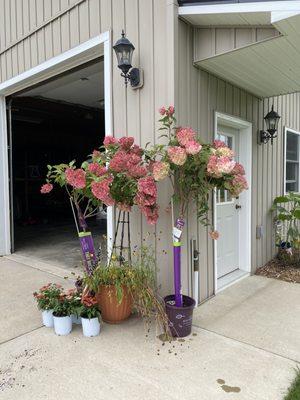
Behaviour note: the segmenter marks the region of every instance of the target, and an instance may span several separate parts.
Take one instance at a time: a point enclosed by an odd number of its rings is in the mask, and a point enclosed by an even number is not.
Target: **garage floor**
[[[258,277],[250,277],[225,290],[214,299],[199,307],[195,314],[195,324],[192,335],[183,341],[164,343],[157,339],[155,327],[148,334],[139,318],[132,318],[120,325],[102,324],[101,336],[93,338],[83,338],[80,326],[76,326],[70,336],[62,337],[56,336],[52,329],[42,327],[40,313],[37,309],[31,293],[46,282],[53,281],[68,286],[72,281],[63,279],[66,270],[43,271],[0,257],[0,291],[6,295],[0,297],[0,305],[2,320],[0,328],[0,397],[4,400],[60,399],[67,400],[81,400],[91,398],[121,400],[235,400],[281,400],[295,374],[294,368],[300,360],[299,331],[299,304],[300,286]],[[248,318],[244,315],[246,303],[249,303]],[[282,328],[276,332],[278,325]]]
[[[80,245],[74,224],[70,221],[66,221],[59,224],[53,225],[38,225],[34,226],[18,227],[16,231],[16,236],[15,255],[30,258],[34,260],[52,264],[61,268],[70,269],[79,268],[82,266]],[[94,239],[95,247],[98,249],[101,243],[102,249],[105,242],[103,236],[106,232],[106,220],[102,220],[93,222],[90,226]]]

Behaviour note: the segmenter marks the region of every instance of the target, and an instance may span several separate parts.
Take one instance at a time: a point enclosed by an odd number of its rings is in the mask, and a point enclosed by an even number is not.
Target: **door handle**
[[[237,204],[235,206],[236,210],[240,209],[243,207],[241,205]]]

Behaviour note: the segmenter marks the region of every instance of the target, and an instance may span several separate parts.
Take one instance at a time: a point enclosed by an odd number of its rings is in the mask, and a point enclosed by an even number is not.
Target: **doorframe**
[[[0,219],[1,223],[0,228],[0,255],[9,255],[11,251],[10,209],[8,153],[6,105],[6,97],[12,94],[74,68],[103,55],[104,57],[104,88],[105,110],[105,136],[112,135],[113,131],[112,92],[112,58],[111,31],[107,31],[62,53],[18,75],[0,83]],[[112,207],[107,207],[107,238],[108,252],[111,248],[114,228],[113,211]]]
[[[239,213],[239,265],[242,270],[250,274],[251,270],[251,186],[252,164],[252,123],[235,116],[215,111],[214,116],[214,138],[217,138],[218,125],[221,124],[238,129],[240,130],[239,143],[239,155],[246,172],[246,177],[249,188],[241,196],[239,202],[241,203],[242,207]],[[214,293],[218,293],[217,264],[217,242],[215,239],[214,244],[214,254],[213,258],[214,262]],[[213,199],[213,221],[214,229],[216,229],[217,223],[216,190],[214,190]]]

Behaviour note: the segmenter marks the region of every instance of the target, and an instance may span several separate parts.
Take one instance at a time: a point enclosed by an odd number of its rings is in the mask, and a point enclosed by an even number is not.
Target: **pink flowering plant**
[[[148,153],[149,158],[152,159],[152,170],[153,178],[157,181],[162,180],[169,175],[174,191],[173,200],[179,204],[179,218],[184,219],[189,202],[194,201],[197,207],[198,217],[203,224],[208,224],[207,216],[208,206],[208,198],[212,189],[227,189],[234,197],[238,197],[248,186],[245,177],[245,172],[242,165],[234,161],[234,153],[225,143],[219,140],[215,140],[212,145],[202,143],[193,129],[189,127],[176,127],[175,111],[173,106],[163,107],[159,109],[161,126],[160,130],[165,131],[160,137],[166,138],[168,144],[154,146]]]
[[[80,213],[81,203],[85,204],[84,210],[81,214],[84,219],[96,214],[99,206],[103,204],[107,206],[115,205],[119,210],[129,212],[135,204],[145,216],[149,224],[156,224],[158,217],[157,192],[156,182],[158,175],[162,176],[161,168],[152,169],[151,160],[140,146],[134,143],[134,137],[124,137],[117,139],[111,136],[106,136],[100,150],[94,150],[89,160],[84,162],[79,169],[75,167],[75,160],[68,164],[62,164],[48,167],[47,182],[41,187],[41,193],[45,194],[51,192],[54,183],[64,187]],[[168,169],[163,174],[168,175]]]

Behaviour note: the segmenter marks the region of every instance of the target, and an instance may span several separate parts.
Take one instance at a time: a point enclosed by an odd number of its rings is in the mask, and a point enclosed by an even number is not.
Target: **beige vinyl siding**
[[[0,6],[5,8],[5,15],[0,14],[0,78],[2,82],[27,70],[103,32],[111,31],[113,44],[120,36],[124,28],[128,37],[134,44],[135,48],[132,65],[144,68],[144,87],[140,90],[126,89],[113,53],[112,79],[113,127],[115,136],[129,135],[134,136],[138,143],[144,145],[148,142],[155,143],[157,132],[158,108],[165,104],[174,104],[174,74],[175,22],[177,17],[175,0],[83,0],[79,1],[57,0],[0,0]],[[161,217],[156,227],[149,226],[139,212],[134,212],[132,218],[132,243],[152,243],[159,262],[158,280],[163,283],[161,293],[169,293],[172,287],[172,277],[171,218],[165,211],[168,205],[168,185],[164,184],[159,192],[160,210]],[[16,32],[16,18],[20,23]]]
[[[279,32],[274,28],[267,27],[263,28],[255,27],[251,28],[245,27],[237,27],[233,26],[229,28],[227,27],[194,28],[194,62],[198,62],[204,59],[224,53],[262,41],[279,35]]]
[[[214,112],[218,111],[239,117],[251,122],[253,126],[252,147],[252,271],[270,260],[275,253],[273,225],[269,210],[274,197],[283,193],[283,131],[284,125],[299,131],[299,115],[300,97],[299,93],[271,98],[262,100],[229,83],[193,66],[193,28],[181,20],[179,26],[179,70],[178,97],[179,125],[187,124],[196,129],[202,140],[211,142],[214,137]],[[189,243],[191,238],[197,238],[200,255],[200,296],[202,301],[211,296],[214,291],[214,280],[213,247],[212,242],[208,237],[207,229],[195,223],[195,212],[190,209],[189,227],[185,237],[185,242]],[[263,128],[263,118],[270,109],[272,104],[281,117],[278,132],[278,138],[274,140],[274,144],[258,145],[257,140],[257,131]],[[259,224],[263,226],[264,233],[262,239],[256,239],[256,228]]]

